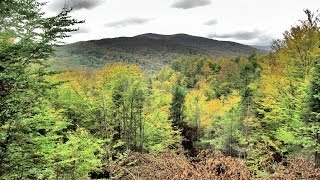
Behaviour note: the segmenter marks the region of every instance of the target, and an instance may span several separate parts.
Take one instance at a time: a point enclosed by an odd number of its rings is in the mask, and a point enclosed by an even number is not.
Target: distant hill
[[[57,48],[57,59],[59,68],[65,68],[82,66],[95,67],[101,67],[109,62],[119,62],[134,63],[139,65],[149,71],[156,71],[176,58],[182,56],[203,55],[218,58],[227,56],[248,55],[254,52],[261,53],[266,52],[250,46],[228,41],[221,41],[184,34],[164,35],[148,33],[132,37],[124,37],[95,40],[79,42],[65,45],[61,47]]]
[[[267,51],[272,51],[271,46],[263,46],[255,45],[251,45],[252,47],[260,50]]]

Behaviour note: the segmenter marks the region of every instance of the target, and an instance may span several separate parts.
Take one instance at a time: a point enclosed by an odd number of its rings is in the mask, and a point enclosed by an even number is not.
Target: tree
[[[44,13],[41,12],[41,8],[44,4],[34,0],[2,0],[0,3],[0,56],[1,60],[0,65],[0,132],[1,136],[0,141],[0,177],[11,169],[11,167],[18,166],[18,161],[10,161],[13,145],[20,142],[19,136],[23,135],[25,128],[28,128],[23,120],[31,118],[38,114],[37,108],[41,106],[43,101],[46,97],[46,92],[53,86],[44,79],[50,74],[47,68],[48,65],[47,60],[54,52],[53,45],[58,43],[59,39],[67,37],[67,33],[76,30],[69,27],[80,22],[72,18],[68,15],[71,9],[65,7],[57,16],[51,17],[44,17]],[[22,148],[28,148],[28,144],[24,144]],[[34,160],[36,157],[27,157]],[[22,167],[28,166],[24,163]]]
[[[174,127],[176,129],[181,129],[184,123],[183,120],[183,114],[185,98],[185,89],[178,83],[174,88],[173,93],[173,97],[170,109],[170,115],[169,119],[171,119]]]
[[[207,104],[205,108],[208,113],[211,120],[210,126],[207,129],[201,141],[202,144],[207,146],[208,145],[213,148],[221,151],[228,155],[233,156],[237,155],[236,152],[238,151],[237,146],[238,136],[240,128],[240,115],[239,106],[241,101],[241,97],[237,91],[233,91],[230,95],[225,97],[223,96],[217,99],[210,100]]]
[[[170,104],[172,100],[172,96],[169,92],[163,91],[160,89],[153,88],[148,96],[146,100],[146,105],[144,108],[144,116],[145,118],[143,123],[144,129],[145,127],[144,134],[145,138],[144,139],[144,148],[149,152],[161,152],[181,142],[180,134],[179,131],[175,130],[172,125],[172,121],[169,118],[169,112]]]
[[[212,88],[214,88],[217,95],[217,97],[224,96],[222,95],[226,96],[229,94],[234,90],[239,88],[240,82],[240,71],[239,62],[238,60],[234,60],[227,58],[222,58],[222,59],[218,61],[219,66],[219,70],[216,75],[216,85]]]
[[[260,74],[260,68],[258,63],[259,61],[258,56],[254,53],[247,58],[243,59],[239,59],[238,61],[240,65],[240,82],[239,87],[242,101],[240,106],[241,110],[241,129],[242,129],[240,145],[242,150],[241,154],[245,159],[247,155],[249,148],[249,144],[252,139],[251,135],[251,131],[254,127],[253,120],[255,117],[255,108],[256,110],[255,104],[253,100],[253,98],[256,92],[253,90],[252,85],[259,78]]]
[[[70,179],[74,180],[79,179],[83,179],[88,177],[90,172],[98,171],[102,164],[102,160],[103,152],[102,145],[104,141],[94,137],[83,128],[80,128],[75,131],[67,134],[68,142],[58,145],[53,154],[47,154],[48,158],[56,160],[52,164],[55,173],[54,175],[55,179]]]
[[[143,72],[136,65],[114,64],[112,65],[110,64],[100,71],[98,74],[99,87],[109,100],[110,102],[110,114],[109,119],[114,122],[109,122],[115,131],[113,136],[114,140],[119,140],[123,141],[126,149],[135,150],[142,150],[143,144],[144,143],[143,110],[145,99],[147,86],[145,76]]]
[[[218,64],[213,61],[210,57],[202,56],[193,56],[189,57],[182,57],[176,60],[171,63],[171,68],[176,71],[181,73],[185,77],[186,87],[189,88],[195,88],[196,85],[198,81],[204,78],[209,79],[219,70]]]
[[[288,156],[301,150],[301,144],[306,141],[305,136],[302,135],[303,127],[305,127],[305,120],[308,110],[308,101],[310,81],[310,75],[301,78],[296,76],[295,66],[289,66],[281,62],[287,57],[279,57],[274,62],[267,59],[261,63],[262,72],[260,77],[253,86],[256,93],[253,99],[254,102],[257,106],[257,117],[255,118],[253,123],[256,128],[251,132],[255,138],[255,142],[264,155],[256,154],[261,158],[253,157],[251,159],[259,160],[263,159],[267,161],[273,161],[280,162],[285,160]]]
[[[210,120],[209,112],[207,112],[205,107],[207,104],[206,99],[208,98],[199,90],[192,90],[186,94],[185,103],[184,102],[185,109],[184,113],[185,119],[184,121],[190,126],[195,127],[195,131],[192,134],[192,140],[195,142],[199,141],[202,136],[203,132],[204,131],[210,127],[211,123],[211,118]]]
[[[315,72],[313,77],[311,89],[311,99],[310,104],[311,116],[311,120],[310,124],[311,128],[311,132],[313,136],[313,139],[315,139],[315,161],[316,167],[320,167],[320,128],[319,130],[320,124],[320,63],[316,64]]]
[[[309,128],[310,130],[310,105],[309,105],[311,82],[313,74],[314,65],[319,59],[319,52],[320,36],[317,18],[308,10],[306,10],[307,20],[303,20],[299,25],[293,27],[284,33],[284,39],[275,41],[272,47],[276,47],[276,52],[265,57],[260,64],[262,71],[259,79],[252,86],[256,93],[253,98],[257,106],[257,115],[254,121],[256,127],[253,133],[255,137],[255,143],[259,152],[252,159],[258,160],[261,167],[272,162],[283,162],[289,157],[295,154],[302,154],[311,147],[315,147],[310,137]]]
[[[34,109],[37,113],[32,117],[20,119],[18,123],[14,122],[13,121],[12,126],[18,129],[12,133],[11,142],[7,146],[7,150],[3,165],[2,166],[5,171],[0,177],[4,179],[16,179],[20,178],[24,179],[37,178],[47,178],[54,177],[54,170],[51,165],[56,162],[54,158],[57,144],[61,144],[61,140],[63,139],[64,131],[70,123],[60,115],[60,113],[55,111],[48,103],[42,103],[42,108],[38,107]],[[8,128],[8,126],[2,126],[2,128]],[[53,157],[51,159],[47,156]]]
[[[317,54],[311,53],[317,51],[319,46],[319,25],[318,27],[319,20],[317,16],[308,9],[304,11],[307,17],[305,20],[300,20],[301,24],[296,26],[292,26],[290,30],[285,32],[283,40],[279,40],[274,42],[273,46],[282,47],[277,51],[283,53],[287,55],[287,57],[292,58],[291,62],[295,63],[298,66],[304,67],[306,69],[302,72],[309,71],[314,64],[316,59]],[[280,46],[277,42],[281,42]]]

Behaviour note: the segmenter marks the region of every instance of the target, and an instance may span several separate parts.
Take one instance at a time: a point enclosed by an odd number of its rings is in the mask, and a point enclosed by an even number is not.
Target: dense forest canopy
[[[306,19],[284,33],[283,39],[275,40],[272,45],[274,51],[264,55],[253,53],[249,56],[223,57],[215,59],[205,54],[199,55],[178,56],[169,66],[151,74],[132,63],[110,63],[100,68],[87,67],[75,68],[59,72],[53,71],[50,65],[54,52],[54,47],[62,39],[68,37],[68,32],[74,31],[73,25],[83,23],[69,16],[70,9],[66,7],[56,16],[46,18],[40,9],[44,4],[34,0],[2,0],[0,6],[0,179],[169,179],[293,179],[320,179],[320,32],[318,15],[305,9]]]

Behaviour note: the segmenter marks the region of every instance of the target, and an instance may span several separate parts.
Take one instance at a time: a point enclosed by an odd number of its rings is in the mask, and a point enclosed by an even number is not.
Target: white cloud
[[[218,34],[216,33],[212,33],[207,36],[209,38],[227,40],[240,40],[249,41],[253,42],[250,44],[255,44],[268,45],[271,41],[273,38],[265,33],[261,31],[257,30],[252,30],[254,31],[238,31],[227,33]]]

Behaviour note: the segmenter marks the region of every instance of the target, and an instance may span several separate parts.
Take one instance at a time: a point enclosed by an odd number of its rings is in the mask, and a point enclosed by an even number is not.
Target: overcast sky
[[[78,27],[81,29],[65,41],[72,42],[125,36],[129,37],[145,33],[174,34],[181,33],[221,40],[232,41],[247,44],[264,45],[268,45],[272,39],[281,38],[284,31],[289,29],[293,25],[299,23],[299,19],[306,18],[302,10],[309,9],[315,12],[320,8],[320,0],[67,0],[68,5],[75,7],[71,15],[79,20],[85,20],[86,22]],[[60,11],[66,0],[50,0],[43,11],[49,14],[54,14]]]

